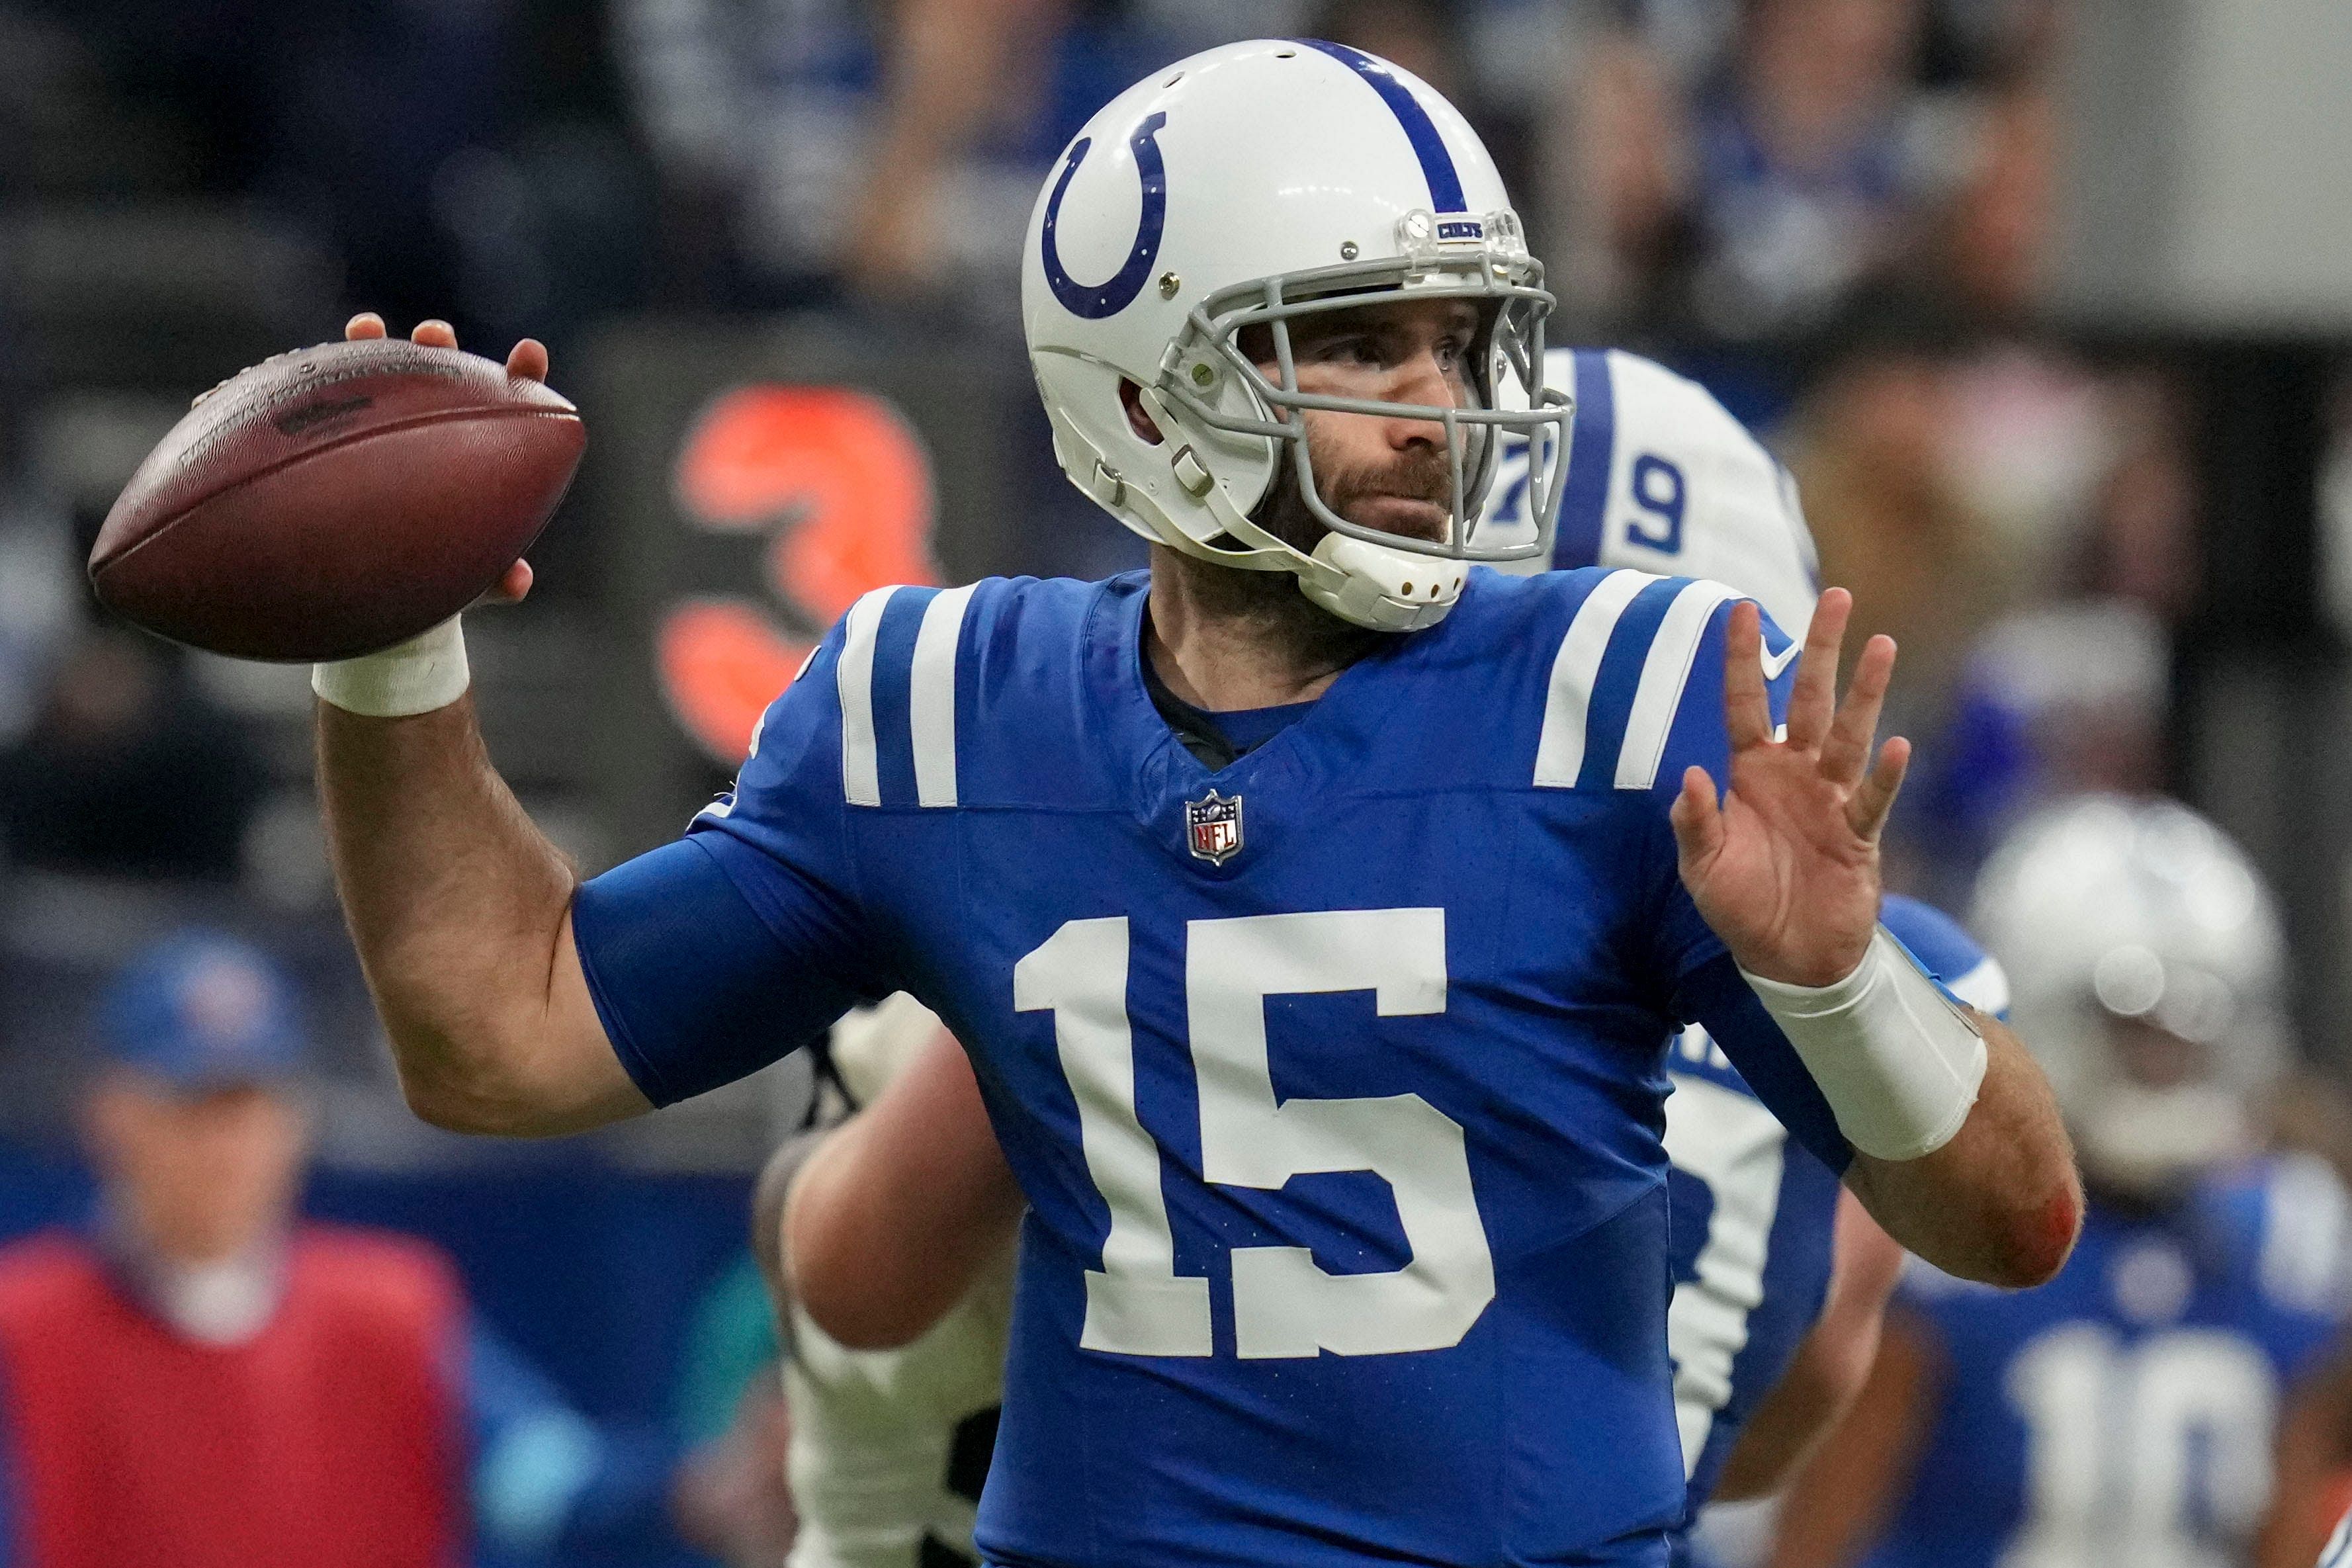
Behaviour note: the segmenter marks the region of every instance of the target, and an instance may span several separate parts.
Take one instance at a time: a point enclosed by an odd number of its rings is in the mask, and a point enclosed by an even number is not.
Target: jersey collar
[[[1424,663],[1452,618],[1424,631],[1393,636],[1346,669],[1292,724],[1221,770],[1210,771],[1181,742],[1150,698],[1142,672],[1142,639],[1150,574],[1143,569],[1107,580],[1087,621],[1087,695],[1107,753],[1122,778],[1129,808],[1171,854],[1207,872],[1207,862],[1191,860],[1182,836],[1183,805],[1215,789],[1227,795],[1246,792],[1264,818],[1286,816],[1377,776],[1379,736],[1383,721],[1403,689],[1406,673]],[[1222,868],[1229,873],[1248,863],[1246,857]]]

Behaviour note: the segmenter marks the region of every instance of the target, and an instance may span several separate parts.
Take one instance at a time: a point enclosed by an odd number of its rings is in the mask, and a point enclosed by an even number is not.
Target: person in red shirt
[[[660,1530],[669,1455],[646,1456],[590,1424],[474,1319],[452,1265],[431,1245],[402,1235],[317,1224],[297,1215],[310,1141],[301,1076],[304,1040],[290,989],[262,953],[225,937],[189,932],[137,956],[110,988],[98,1022],[108,1061],[80,1097],[81,1133],[100,1187],[93,1223],[0,1247],[0,1568],[454,1568],[478,1541],[509,1560],[557,1559],[583,1538]]]

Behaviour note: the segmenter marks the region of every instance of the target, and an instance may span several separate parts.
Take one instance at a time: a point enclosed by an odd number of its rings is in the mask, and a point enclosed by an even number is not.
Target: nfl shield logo
[[[1190,850],[1193,856],[1219,866],[1241,849],[1243,844],[1242,797],[1223,797],[1213,788],[1204,800],[1185,803]]]

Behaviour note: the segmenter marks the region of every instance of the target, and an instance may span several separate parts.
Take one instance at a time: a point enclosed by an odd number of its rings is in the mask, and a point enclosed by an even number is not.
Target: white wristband
[[[1740,972],[1790,1042],[1835,1113],[1841,1130],[1856,1150],[1890,1162],[1916,1159],[1938,1150],[1958,1131],[1977,1097],[1989,1060],[1985,1040],[1976,1027],[1881,926],[1854,973],[1830,986],[1809,989]]]
[[[321,700],[348,711],[366,717],[399,718],[432,711],[457,700],[469,687],[469,672],[459,617],[454,616],[419,637],[374,654],[313,665],[311,688]]]

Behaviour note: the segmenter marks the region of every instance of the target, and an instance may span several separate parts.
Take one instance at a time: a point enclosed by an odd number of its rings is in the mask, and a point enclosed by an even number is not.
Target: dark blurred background
[[[435,1133],[402,1108],[333,904],[310,786],[306,672],[189,655],[104,618],[79,564],[114,494],[194,394],[272,352],[335,336],[352,310],[447,318],[482,353],[539,335],[593,435],[583,476],[534,555],[540,585],[526,606],[468,623],[492,750],[535,816],[592,872],[670,836],[731,772],[757,711],[850,598],[878,582],[1125,569],[1141,550],[1060,479],[1019,343],[1017,243],[1044,170],[1093,109],[1157,63],[1240,36],[1306,32],[1348,40],[1413,68],[1465,107],[1506,169],[1563,304],[1556,340],[1634,347],[1698,378],[1762,434],[1799,478],[1824,568],[1905,650],[1898,724],[1921,745],[1895,859],[1903,886],[1958,904],[1990,837],[2032,802],[2083,787],[2169,790],[2240,836],[2281,889],[2297,966],[2296,1019],[2316,1092],[2352,1068],[2346,906],[2352,795],[2344,634],[2352,624],[2352,272],[2343,115],[2352,43],[2328,0],[2270,7],[2267,23],[2182,0],[0,0],[0,1238],[87,1207],[68,1112],[103,977],[146,940],[194,920],[244,933],[299,976],[324,1067],[316,1207],[425,1233],[454,1252],[483,1313],[597,1416],[667,1419],[695,1301],[740,1252],[747,1175],[806,1101],[804,1073],[789,1066],[642,1124],[554,1146],[498,1147]]]

